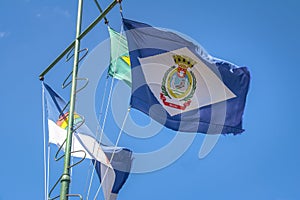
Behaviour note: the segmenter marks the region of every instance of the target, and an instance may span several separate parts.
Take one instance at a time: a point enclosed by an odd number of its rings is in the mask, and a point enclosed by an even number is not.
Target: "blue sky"
[[[122,5],[124,17],[156,26],[172,29],[185,34],[197,41],[212,55],[249,68],[252,77],[244,117],[244,133],[237,136],[221,136],[211,153],[203,159],[198,159],[198,153],[205,135],[197,135],[191,146],[177,161],[165,168],[154,172],[142,174],[131,174],[119,196],[119,200],[130,199],[198,199],[217,200],[221,199],[244,200],[256,199],[261,200],[293,200],[300,199],[299,187],[300,183],[300,139],[298,123],[300,108],[298,103],[300,97],[299,86],[300,18],[300,3],[296,0],[277,1],[265,0],[242,1],[234,0],[223,1],[219,0],[205,1],[142,1],[124,0]],[[44,195],[42,111],[41,86],[38,76],[67,45],[74,40],[77,5],[77,1],[60,1],[14,0],[0,2],[0,34],[1,110],[2,138],[0,148],[2,155],[0,170],[0,200],[15,199],[43,199]],[[154,150],[162,146],[173,137],[172,132],[164,129],[160,134],[148,140],[138,140],[125,136],[121,138],[120,145],[129,147],[135,151]],[[44,79],[67,99],[68,91],[60,89],[60,85],[71,68],[72,64],[61,62]],[[108,33],[104,23],[100,23],[82,42],[82,47],[94,48],[102,41],[108,38]],[[75,169],[71,188],[74,193],[84,193],[88,163]],[[83,30],[99,13],[92,1],[84,1]],[[120,30],[121,21],[118,6],[108,16],[112,28]],[[60,168],[52,164],[50,184],[59,176]],[[149,120],[137,111],[132,111],[133,119],[142,119],[142,123],[148,124]],[[106,0],[99,3],[105,8],[110,2]],[[116,136],[117,128],[109,136],[113,140]]]

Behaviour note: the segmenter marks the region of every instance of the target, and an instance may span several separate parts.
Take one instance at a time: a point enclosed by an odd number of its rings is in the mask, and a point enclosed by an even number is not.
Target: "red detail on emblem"
[[[190,106],[191,100],[186,101],[183,105],[184,106],[176,104],[169,102],[165,101],[167,100],[164,94],[162,93],[160,93],[160,99],[163,101],[164,105],[174,108],[182,110],[185,110],[187,106],[188,108],[189,104]]]
[[[177,76],[181,78],[184,78],[186,74],[187,69],[185,69],[179,66],[177,69]]]

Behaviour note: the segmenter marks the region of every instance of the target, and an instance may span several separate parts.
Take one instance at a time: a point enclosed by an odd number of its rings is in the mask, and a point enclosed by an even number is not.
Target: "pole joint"
[[[71,182],[71,178],[69,174],[64,173],[61,178],[61,182],[66,182],[70,183]]]

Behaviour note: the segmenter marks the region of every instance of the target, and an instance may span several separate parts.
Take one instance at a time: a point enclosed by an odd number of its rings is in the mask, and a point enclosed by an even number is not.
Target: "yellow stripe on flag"
[[[122,56],[120,57],[124,60],[123,61],[127,63],[127,65],[131,66],[129,65],[131,65],[130,61],[130,57],[128,56]]]

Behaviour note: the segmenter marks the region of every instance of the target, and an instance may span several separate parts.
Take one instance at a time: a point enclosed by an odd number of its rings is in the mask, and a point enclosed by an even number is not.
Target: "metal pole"
[[[95,3],[97,7],[100,12],[100,14],[104,12],[103,11],[100,5],[97,0],[94,0]],[[108,20],[105,16],[104,18],[105,24],[108,24]]]
[[[95,27],[108,13],[116,4],[121,2],[121,0],[114,0],[97,18],[80,34],[78,38],[81,39]],[[62,59],[74,46],[75,45],[75,41],[73,41],[56,59],[39,75],[40,80],[43,80],[44,76]]]
[[[64,167],[63,174],[61,179],[60,200],[68,200],[69,187],[71,179],[70,174],[70,167],[69,169],[70,163],[71,151],[72,139],[74,120],[75,101],[76,99],[76,89],[78,65],[79,56],[80,44],[80,38],[79,38],[81,30],[82,12],[82,8],[83,0],[78,0],[78,11],[77,16],[76,35],[74,53],[73,73],[72,76],[72,84],[70,98],[70,108],[68,118],[68,124],[67,135],[65,151]]]

